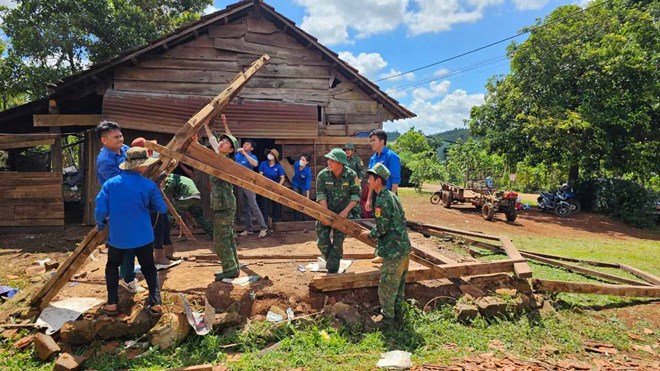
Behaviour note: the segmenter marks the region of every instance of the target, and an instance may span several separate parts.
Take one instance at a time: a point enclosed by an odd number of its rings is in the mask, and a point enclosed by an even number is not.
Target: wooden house
[[[365,133],[381,127],[384,121],[410,118],[416,116],[385,93],[314,38],[270,6],[258,0],[239,2],[184,26],[165,36],[148,44],[125,52],[113,59],[90,66],[87,70],[67,77],[54,86],[48,98],[26,104],[0,113],[0,133],[22,134],[39,132],[53,134],[85,132],[82,169],[85,173],[85,223],[92,223],[93,199],[98,190],[94,160],[101,146],[90,129],[102,119],[118,121],[128,144],[138,135],[165,142],[200,108],[213,96],[223,90],[236,74],[264,53],[271,57],[269,63],[258,72],[225,111],[233,134],[239,138],[256,140],[258,147],[254,153],[263,161],[265,148],[277,148],[284,158],[294,160],[304,153],[312,155],[312,165],[315,174],[325,166],[324,154],[334,147],[353,142],[366,163],[371,152]],[[3,191],[0,180],[0,200]],[[201,192],[208,193],[204,185]]]

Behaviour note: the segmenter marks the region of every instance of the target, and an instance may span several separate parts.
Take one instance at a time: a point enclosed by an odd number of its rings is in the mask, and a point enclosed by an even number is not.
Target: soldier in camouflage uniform
[[[369,188],[377,194],[374,204],[374,211],[376,226],[370,231],[363,232],[364,236],[377,240],[377,255],[383,258],[379,283],[378,292],[384,324],[389,325],[400,324],[403,318],[402,306],[404,298],[406,277],[408,270],[411,247],[408,235],[404,211],[397,195],[386,188],[386,182],[391,173],[382,163],[378,163],[371,169],[367,170]]]
[[[365,175],[365,171],[362,159],[355,153],[355,148],[352,143],[348,143],[344,146],[344,150],[346,154],[349,168],[353,170],[357,174],[358,180],[358,184],[360,184]],[[359,202],[358,202],[351,212],[349,216],[350,219],[360,219],[362,212],[362,208]]]
[[[349,168],[345,153],[339,148],[335,148],[325,155],[328,160],[328,167],[319,172],[316,183],[317,202],[344,218],[348,217],[350,212],[359,201],[360,197],[360,186],[355,172]],[[340,261],[343,255],[343,242],[345,238],[345,234],[328,226],[324,225],[317,221],[316,225],[317,237],[317,245],[323,257],[326,261],[326,267],[329,273],[338,273]],[[331,231],[333,236],[331,241]]]
[[[202,228],[208,235],[213,236],[213,227],[204,217],[201,205],[201,196],[199,191],[193,180],[187,177],[176,174],[171,174],[166,178],[163,190],[164,192],[172,202],[177,212],[181,215],[187,211],[195,220],[198,226]],[[173,219],[169,224],[173,224]]]
[[[239,276],[239,266],[234,233],[234,222],[236,211],[236,200],[233,191],[233,185],[215,177],[211,177],[211,207],[214,212],[213,237],[213,249],[221,261],[222,271],[215,274],[215,280],[220,281],[225,278],[234,278]],[[238,141],[229,132],[225,117],[223,113],[222,118],[226,133],[221,135],[219,142],[210,131],[206,125],[205,127],[211,145],[217,153],[232,158],[238,146]]]

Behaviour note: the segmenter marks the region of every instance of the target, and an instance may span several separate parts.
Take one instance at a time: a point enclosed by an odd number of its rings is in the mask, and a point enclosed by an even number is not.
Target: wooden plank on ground
[[[543,257],[530,253],[520,253],[524,256],[529,259],[537,261],[557,267],[563,268],[570,271],[607,280],[612,282],[616,282],[630,285],[649,286],[653,286],[646,282],[641,282],[617,276],[574,265]]]
[[[409,228],[414,229],[422,227],[438,231],[445,232],[458,235],[462,235],[480,238],[490,240],[500,241],[500,237],[478,233],[448,228],[435,225],[427,224],[409,220],[407,222]]]
[[[409,271],[409,276],[406,282],[415,282],[423,280],[464,277],[500,273],[513,272],[514,263],[521,261],[509,260],[502,260],[502,261],[470,263],[464,263],[438,266],[431,264],[434,268],[426,267],[418,273],[411,274],[412,270]],[[380,271],[370,271],[372,272],[356,273],[330,274],[314,277],[309,287],[314,290],[323,292],[368,287],[374,287],[378,285],[380,275]]]
[[[627,265],[621,264],[620,263],[620,268],[625,271],[630,273],[656,286],[660,286],[660,278],[656,277],[656,276],[644,271]]]
[[[524,258],[521,254],[517,249],[510,238],[504,236],[500,238],[500,242],[502,243],[502,247],[506,253],[509,258],[515,260],[521,260]],[[513,266],[517,277],[522,278],[532,278],[532,272],[530,266],[525,262],[521,263],[517,263]]]
[[[53,127],[76,126],[96,126],[101,120],[101,115],[95,114],[44,114],[40,115],[36,113],[33,117],[33,126],[38,127]]]
[[[537,256],[558,260],[565,261],[581,263],[595,266],[615,268],[620,268],[620,264],[597,261],[590,260],[577,258],[573,258],[560,256],[524,250],[520,250],[521,253],[526,253],[533,254]]]
[[[643,297],[660,298],[660,286],[643,286],[621,285],[598,284],[579,282],[573,282],[537,279],[532,280],[535,290],[547,292],[564,292],[590,294],[612,295],[616,296],[639,297]]]

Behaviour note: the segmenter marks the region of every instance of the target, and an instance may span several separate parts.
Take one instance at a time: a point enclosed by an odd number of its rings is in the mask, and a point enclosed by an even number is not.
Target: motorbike
[[[571,214],[577,213],[581,210],[581,206],[573,189],[566,184],[565,184],[560,187],[558,192],[562,194],[566,202],[568,202],[570,206],[571,210]]]
[[[556,215],[560,217],[568,217],[571,213],[571,206],[564,196],[561,192],[550,193],[542,192],[537,199],[537,203],[539,208],[543,211],[549,210],[553,210]]]

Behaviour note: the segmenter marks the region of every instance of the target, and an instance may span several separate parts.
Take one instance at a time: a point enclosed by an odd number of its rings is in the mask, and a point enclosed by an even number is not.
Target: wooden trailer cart
[[[507,221],[513,222],[517,218],[516,207],[516,202],[518,195],[516,192],[506,192],[500,191],[487,187],[480,187],[468,188],[460,187],[450,183],[442,183],[440,191],[434,192],[430,199],[432,204],[439,204],[441,201],[445,208],[450,208],[453,203],[464,203],[469,202],[482,212],[484,219],[488,220],[492,220],[495,213],[500,212],[505,214]]]

